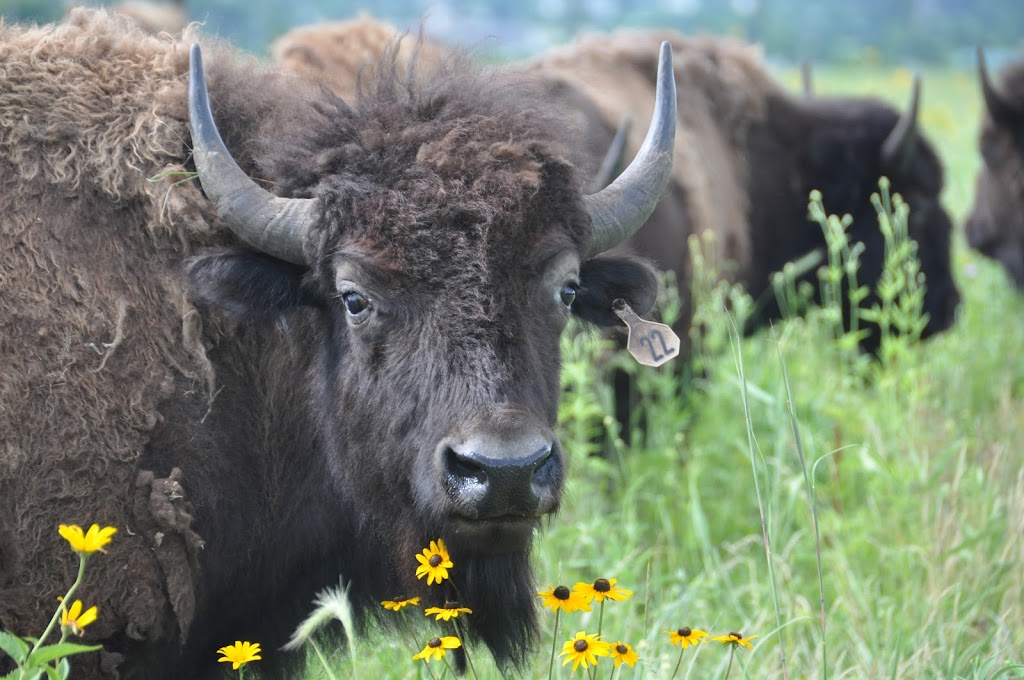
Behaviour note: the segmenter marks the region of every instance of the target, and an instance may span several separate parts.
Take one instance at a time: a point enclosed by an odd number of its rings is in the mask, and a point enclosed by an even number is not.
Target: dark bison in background
[[[669,177],[676,115],[670,50],[664,45],[655,125],[638,157],[608,189],[587,196],[568,152],[575,142],[562,116],[527,80],[513,73],[453,64],[405,83],[386,62],[353,102],[253,65],[228,47],[205,41],[209,96],[197,47],[189,74],[189,45],[169,36],[154,37],[102,11],[76,11],[64,26],[0,26],[0,214],[0,414],[0,626],[20,634],[38,633],[73,575],[74,561],[57,524],[98,522],[120,528],[108,555],[92,558],[80,597],[101,612],[85,638],[107,648],[75,662],[75,677],[193,678],[217,673],[215,648],[241,638],[263,643],[265,673],[280,677],[289,661],[277,652],[320,588],[344,578],[362,620],[375,615],[380,600],[415,594],[436,604],[453,594],[415,579],[415,553],[439,535],[449,542],[460,599],[474,610],[468,635],[486,643],[503,667],[522,660],[536,628],[528,550],[539,519],[557,509],[564,476],[563,457],[553,433],[559,397],[559,338],[572,312],[598,325],[616,323],[611,301],[622,297],[640,312],[652,308],[657,281],[652,270],[631,257],[601,254],[629,237],[646,219]]]
[[[925,309],[930,317],[925,336],[947,328],[953,322],[960,295],[951,274],[950,250],[951,222],[940,202],[944,174],[938,156],[917,127],[918,86],[904,114],[873,98],[823,97],[787,93],[769,74],[759,49],[728,37],[686,37],[668,30],[625,30],[606,35],[589,35],[523,66],[545,83],[550,95],[576,111],[585,133],[583,167],[595,167],[605,153],[619,121],[628,113],[640,122],[649,118],[653,90],[654,46],[664,40],[672,44],[675,55],[679,121],[672,178],[647,227],[629,241],[634,250],[676,274],[683,312],[676,329],[685,342],[690,324],[690,258],[686,238],[705,231],[714,234],[715,258],[724,277],[743,284],[759,303],[755,325],[781,315],[770,286],[771,273],[825,245],[821,227],[807,218],[809,191],[821,189],[828,212],[853,216],[852,239],[866,244],[858,281],[874,285],[881,271],[884,255],[883,239],[870,198],[881,175],[890,177],[893,191],[901,193],[911,207],[909,233],[919,243],[919,254],[927,282]],[[625,157],[633,155],[647,126],[637,125]],[[877,331],[864,344],[869,351],[880,341]],[[817,284],[814,270],[804,277]]]
[[[980,149],[984,165],[977,176],[975,202],[966,223],[966,235],[970,246],[1001,264],[1018,290],[1024,291],[1024,61],[1011,62],[1000,74],[998,83],[991,81],[983,52],[978,50],[979,77],[985,105],[985,113],[980,136]]]

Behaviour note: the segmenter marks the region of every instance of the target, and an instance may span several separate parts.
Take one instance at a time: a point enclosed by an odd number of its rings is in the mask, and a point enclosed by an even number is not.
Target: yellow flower
[[[427,645],[420,653],[413,656],[414,660],[423,660],[429,664],[431,657],[435,660],[439,660],[443,658],[449,649],[459,648],[461,644],[460,640],[456,637],[451,636],[441,638],[435,637],[428,641]]]
[[[446,602],[443,607],[432,607],[425,610],[425,616],[436,615],[436,620],[441,620],[448,621],[453,618],[457,618],[460,613],[471,614],[473,613],[471,609],[464,607],[460,607],[458,602]]]
[[[394,600],[390,600],[382,601],[381,604],[387,610],[399,611],[404,607],[412,605],[413,606],[419,605],[421,598],[419,597],[406,598],[398,597]]]
[[[429,548],[424,549],[422,554],[417,554],[416,558],[420,565],[416,570],[416,576],[421,579],[426,577],[428,585],[439,584],[448,577],[448,569],[454,567],[442,538],[435,541],[431,541]]]
[[[572,660],[574,673],[581,664],[586,669],[589,664],[597,666],[597,656],[608,656],[610,652],[610,645],[599,640],[597,634],[588,635],[583,631],[579,631],[574,638],[567,641],[563,646],[561,656],[567,657],[561,665],[565,666]]]
[[[670,636],[670,643],[679,645],[684,649],[702,642],[704,638],[708,636],[707,632],[687,627],[682,627],[674,631],[662,631]]]
[[[75,600],[69,610],[62,604],[60,605],[61,611],[61,617],[60,624],[63,630],[66,628],[76,635],[81,636],[84,628],[96,620],[98,611],[97,606],[93,606],[83,612],[83,605],[80,600]]]
[[[749,637],[745,638],[739,633],[731,632],[726,635],[712,637],[712,639],[720,642],[726,645],[744,646],[752,650],[753,647],[749,641],[759,636],[757,635],[753,635]]]
[[[597,601],[602,603],[605,598],[612,600],[621,601],[629,599],[632,596],[633,592],[616,586],[617,579],[604,579],[602,578],[597,580],[592,584],[581,582],[576,583],[573,590],[583,596],[587,602]]]
[[[224,656],[217,661],[220,662],[231,662],[233,670],[238,670],[240,666],[253,661],[261,660],[261,649],[259,643],[251,643],[247,641],[236,641],[233,645],[225,646],[216,651]]]
[[[553,611],[561,610],[566,612],[581,611],[590,611],[591,609],[585,598],[580,593],[571,591],[566,586],[560,585],[556,587],[550,587],[545,591],[538,591],[538,596],[544,599],[542,605],[549,608]]]
[[[620,641],[609,647],[609,654],[614,660],[615,667],[618,667],[621,663],[625,663],[632,668],[638,660],[638,655],[629,644]]]
[[[98,524],[94,524],[85,532],[77,525],[59,525],[59,534],[66,539],[74,550],[80,553],[90,554],[97,551],[106,552],[103,548],[110,542],[111,538],[118,530],[113,527],[105,527],[101,529]]]

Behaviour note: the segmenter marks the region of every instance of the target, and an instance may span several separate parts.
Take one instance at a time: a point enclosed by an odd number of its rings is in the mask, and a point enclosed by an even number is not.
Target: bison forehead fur
[[[623,296],[640,312],[654,304],[655,276],[642,262],[612,254],[578,262],[590,231],[562,118],[517,76],[478,72],[455,59],[430,78],[399,76],[393,52],[368,78],[360,96],[349,101],[254,66],[231,49],[207,41],[211,102],[226,144],[245,171],[284,197],[317,199],[317,224],[305,244],[307,268],[241,248],[195,182],[171,186],[191,168],[187,114],[187,42],[168,36],[147,36],[135,25],[101,11],[75,10],[65,24],[34,28],[0,25],[5,85],[0,91],[0,218],[3,333],[0,356],[0,626],[26,635],[42,629],[53,598],[72,578],[72,561],[56,530],[58,523],[104,523],[121,529],[108,555],[93,560],[81,596],[103,612],[87,636],[108,646],[105,657],[76,666],[76,677],[101,677],[118,666],[122,677],[193,677],[211,672],[217,647],[238,638],[263,642],[265,673],[277,675],[286,661],[277,651],[318,590],[344,576],[362,622],[375,616],[377,601],[415,592],[434,602],[446,594],[415,579],[413,554],[431,538],[450,538],[457,586],[474,611],[469,634],[487,643],[501,664],[522,660],[535,628],[525,518],[557,508],[561,458],[552,436],[558,397],[558,338],[570,311],[559,292],[580,276],[571,311],[603,323],[615,318],[600,302]],[[461,505],[438,466],[462,465],[458,483],[474,487],[477,472],[463,451],[478,444],[489,456],[495,440],[535,448],[547,495],[532,511],[516,493],[490,507]],[[369,321],[355,321],[343,283],[374,305]],[[484,445],[473,439],[482,422],[493,436]],[[502,521],[477,522],[485,511]]]
[[[1017,61],[1004,68],[994,88],[1003,105],[999,112],[988,110],[983,123],[979,142],[983,165],[977,176],[975,201],[966,223],[966,233],[969,245],[983,254],[1000,262],[1018,290],[1024,291],[1024,61]]]

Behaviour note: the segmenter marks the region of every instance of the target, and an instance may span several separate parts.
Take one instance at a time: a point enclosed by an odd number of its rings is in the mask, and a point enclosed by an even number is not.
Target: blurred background
[[[788,61],[811,59],[816,62],[880,64],[908,63],[965,66],[973,64],[973,48],[981,43],[991,50],[995,64],[1024,43],[1024,2],[1017,0],[528,0],[517,2],[486,0],[324,0],[184,0],[190,17],[206,22],[207,28],[258,54],[266,51],[268,43],[294,26],[351,17],[363,10],[403,28],[417,28],[423,19],[430,35],[454,44],[477,44],[485,57],[512,58],[534,53],[586,30],[604,30],[625,26],[664,26],[690,33],[705,32],[734,35],[763,45],[770,57]],[[0,0],[0,13],[8,20],[52,21],[62,15],[68,2],[62,0]]]

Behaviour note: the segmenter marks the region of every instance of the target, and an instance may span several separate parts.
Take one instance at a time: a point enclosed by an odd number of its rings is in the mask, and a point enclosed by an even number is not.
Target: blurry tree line
[[[944,63],[953,60],[967,61],[975,45],[1011,50],[1024,48],[1024,0],[519,0],[291,0],[183,0],[192,16],[207,23],[207,30],[218,33],[255,52],[264,52],[269,42],[293,26],[326,20],[343,19],[364,10],[400,26],[415,29],[424,18],[429,33],[454,43],[470,43],[505,56],[521,56],[567,40],[581,30],[606,30],[621,26],[667,26],[690,33],[707,32],[730,34],[763,44],[769,54],[783,59],[846,62],[867,61]],[[61,17],[66,0],[0,0],[0,13],[8,20],[50,21]],[[102,4],[102,0],[85,0],[85,4]]]

